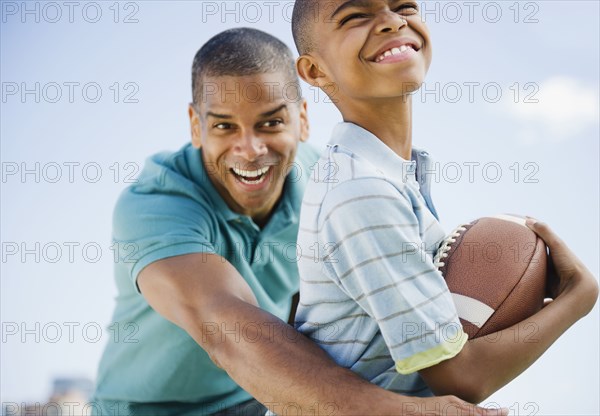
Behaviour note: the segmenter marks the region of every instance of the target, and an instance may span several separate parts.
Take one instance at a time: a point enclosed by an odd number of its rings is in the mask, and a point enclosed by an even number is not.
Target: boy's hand
[[[598,298],[598,283],[592,274],[558,236],[544,223],[528,218],[526,224],[549,246],[551,268],[555,273],[555,278],[549,276],[550,281],[556,284],[551,286],[551,295],[555,300],[526,320],[496,333],[493,343],[486,337],[475,338],[468,341],[458,355],[433,366],[420,370],[420,374],[436,395],[452,394],[476,403],[481,402],[519,375],[532,364],[566,331],[593,308]],[[535,329],[535,339],[527,341],[527,337],[514,337],[515,333],[530,333],[531,328]],[[472,413],[463,414],[479,414],[480,408],[474,408]]]
[[[593,275],[561,239],[552,230],[547,224],[538,221],[528,216],[525,224],[531,229],[545,242],[549,249],[551,261],[549,267],[548,297],[554,299],[572,292],[577,292],[582,316],[588,313],[593,307],[598,297],[598,284]]]

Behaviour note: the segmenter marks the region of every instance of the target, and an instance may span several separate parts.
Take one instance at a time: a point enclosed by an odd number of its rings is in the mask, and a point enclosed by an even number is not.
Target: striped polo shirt
[[[445,236],[430,198],[427,153],[413,149],[413,161],[404,160],[371,133],[353,123],[340,123],[334,130],[332,139],[314,169],[305,193],[301,210],[298,248],[301,298],[296,317],[296,327],[326,350],[338,364],[354,371],[364,378],[388,390],[411,395],[427,396],[432,394],[416,371],[456,356],[467,340],[446,284],[431,260]]]

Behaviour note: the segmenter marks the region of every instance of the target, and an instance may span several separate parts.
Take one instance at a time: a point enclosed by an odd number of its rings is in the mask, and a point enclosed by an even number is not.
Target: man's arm
[[[440,415],[464,414],[485,415],[497,415],[501,412],[476,407],[453,396],[430,398],[426,399],[402,396],[387,391],[360,378],[350,371],[338,366],[314,343],[274,316],[260,309],[250,288],[234,267],[217,255],[191,254],[169,258],[155,262],[143,269],[138,278],[138,286],[150,305],[160,314],[185,330],[211,357],[215,363],[226,371],[244,389],[275,412],[280,412],[290,403],[305,414],[355,415],[376,414],[404,414],[419,415],[428,410],[428,415],[433,415],[432,410],[438,409]],[[501,414],[508,414],[505,408]],[[232,334],[233,327],[238,333]]]
[[[420,373],[434,392],[438,394],[454,394],[473,403],[479,403],[516,377],[532,364],[572,325],[592,309],[598,297],[598,285],[593,275],[546,224],[537,222],[531,227],[548,245],[560,284],[554,301],[530,318],[505,330],[468,341],[458,355],[437,365],[420,371]]]

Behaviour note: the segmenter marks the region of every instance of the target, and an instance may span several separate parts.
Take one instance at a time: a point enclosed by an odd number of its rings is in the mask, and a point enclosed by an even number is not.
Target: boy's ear
[[[201,147],[201,126],[200,117],[193,103],[190,103],[188,107],[188,114],[190,119],[191,135],[191,141],[193,146],[198,149]]]
[[[297,59],[296,64],[297,71],[300,77],[305,81],[311,85],[316,87],[320,87],[326,84],[325,77],[326,79],[326,74],[321,70],[319,66],[316,58],[310,54],[306,54],[301,56]]]

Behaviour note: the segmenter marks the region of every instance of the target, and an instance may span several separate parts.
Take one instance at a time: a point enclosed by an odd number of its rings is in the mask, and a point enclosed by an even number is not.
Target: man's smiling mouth
[[[246,184],[253,185],[259,184],[263,182],[267,176],[272,166],[266,166],[256,170],[248,170],[232,167],[231,170],[234,174],[237,179]]]

